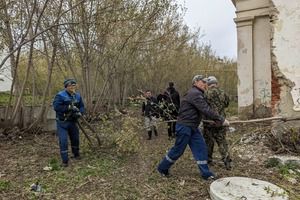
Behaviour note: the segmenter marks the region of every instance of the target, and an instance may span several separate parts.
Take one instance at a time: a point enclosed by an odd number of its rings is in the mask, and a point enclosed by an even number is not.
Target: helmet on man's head
[[[208,85],[217,84],[218,82],[217,78],[214,76],[209,76],[207,79],[207,83]]]

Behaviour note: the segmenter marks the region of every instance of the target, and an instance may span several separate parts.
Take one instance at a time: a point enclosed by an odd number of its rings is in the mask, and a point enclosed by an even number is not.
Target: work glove
[[[80,112],[79,108],[78,108],[75,106],[73,106],[72,111],[75,112],[79,112],[80,114],[79,110]]]
[[[83,115],[79,112],[77,112],[73,114],[73,117],[77,119],[81,117]]]
[[[206,127],[220,127],[224,126],[222,125],[222,121],[218,120],[214,121],[210,120],[203,120],[203,126]]]
[[[80,110],[75,106],[70,104],[68,107],[68,110],[74,112],[79,112]]]
[[[228,120],[226,119],[225,119],[222,125],[223,126],[229,126],[230,124]]]

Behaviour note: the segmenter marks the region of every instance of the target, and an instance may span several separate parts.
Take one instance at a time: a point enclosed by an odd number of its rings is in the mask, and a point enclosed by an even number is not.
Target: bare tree
[[[87,108],[87,114],[96,116],[103,107],[107,109],[119,106],[125,106],[128,96],[137,94],[138,89],[148,88],[157,93],[165,89],[167,82],[172,81],[176,82],[178,90],[183,91],[190,87],[190,80],[194,74],[203,71],[215,70],[215,66],[221,62],[223,67],[229,66],[234,70],[235,63],[231,61],[221,61],[214,53],[210,45],[200,44],[201,38],[200,29],[192,32],[183,22],[184,9],[178,6],[175,0],[134,0],[130,1],[120,0],[116,1],[106,0],[101,1],[95,0],[22,0],[17,2],[17,7],[7,0],[1,1],[0,23],[6,28],[0,30],[1,46],[7,49],[8,53],[0,63],[0,70],[9,59],[13,75],[13,85],[11,91],[10,100],[7,106],[6,119],[15,119],[24,104],[25,90],[28,90],[33,100],[32,105],[39,103],[41,108],[38,118],[29,128],[34,127],[44,117],[54,93],[61,89],[63,79],[70,77],[76,78]],[[9,109],[12,104],[12,113]]]

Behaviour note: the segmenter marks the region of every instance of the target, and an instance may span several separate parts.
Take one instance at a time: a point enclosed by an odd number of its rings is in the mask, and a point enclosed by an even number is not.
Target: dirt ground
[[[161,124],[159,128],[159,135],[151,140],[146,140],[146,132],[141,132],[139,136],[142,149],[136,154],[128,156],[121,156],[116,153],[114,148],[102,148],[95,152],[89,150],[82,135],[82,160],[76,161],[72,159],[68,168],[60,168],[59,151],[57,139],[54,134],[46,133],[9,140],[0,140],[0,199],[127,199],[209,199],[209,188],[210,182],[202,180],[189,148],[171,169],[171,178],[162,178],[156,171],[156,166],[175,141],[168,139],[165,125]],[[300,199],[299,176],[295,177],[298,183],[292,184],[278,168],[265,168],[265,161],[272,153],[264,144],[264,137],[259,125],[235,127],[236,131],[228,134],[229,143],[234,144],[231,150],[233,162],[233,169],[228,172],[218,160],[220,156],[216,150],[216,164],[210,168],[220,177],[239,176],[255,178],[268,181],[284,188],[289,194],[291,199]],[[41,192],[30,191],[30,186],[37,181],[41,187]],[[51,163],[53,170],[47,171],[43,169]]]

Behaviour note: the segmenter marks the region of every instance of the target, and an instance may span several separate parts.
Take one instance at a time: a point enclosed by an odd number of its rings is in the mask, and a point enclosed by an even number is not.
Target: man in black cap
[[[204,92],[207,87],[205,77],[201,75],[196,75],[192,80],[192,87],[182,98],[176,125],[176,140],[174,146],[169,150],[167,154],[160,163],[157,168],[160,174],[164,176],[168,176],[170,167],[175,163],[184,152],[187,145],[189,145],[202,177],[206,180],[215,178],[215,176],[209,169],[207,162],[208,158],[207,147],[204,140],[202,135],[198,127],[201,121],[203,116],[205,116],[209,119],[213,120],[217,123],[221,125],[229,125],[229,122],[221,116],[214,112],[209,106],[206,101],[204,96]]]
[[[57,132],[59,140],[60,152],[63,167],[67,167],[69,159],[68,158],[68,135],[71,142],[71,147],[74,159],[80,159],[79,148],[79,131],[76,123],[79,117],[81,117],[84,112],[84,104],[81,97],[79,93],[76,93],[76,79],[66,79],[64,82],[65,89],[57,93],[54,99],[53,104],[54,109],[56,112]]]
[[[169,121],[176,120],[176,119],[178,115],[180,104],[180,96],[178,92],[174,87],[174,83],[173,82],[169,82],[169,86],[163,94],[165,98],[164,101],[159,102],[166,105],[162,105],[163,107],[163,115],[165,119]],[[168,122],[168,133],[169,139],[174,138],[175,136],[175,127],[176,123],[175,121],[173,122]]]

